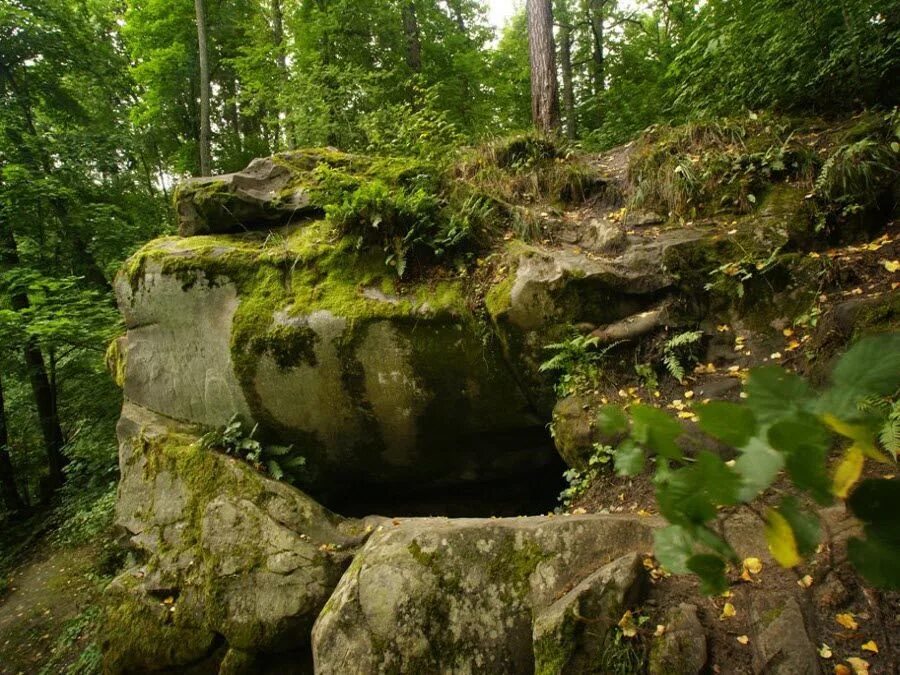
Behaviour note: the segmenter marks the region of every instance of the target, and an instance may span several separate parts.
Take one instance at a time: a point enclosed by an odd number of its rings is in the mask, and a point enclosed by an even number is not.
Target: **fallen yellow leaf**
[[[726,602],[723,607],[720,619],[724,619],[733,617],[736,615],[736,611],[732,603]]]
[[[874,640],[870,640],[862,645],[861,648],[862,650],[867,651],[874,653],[878,653],[879,651],[876,643]]]
[[[666,625],[662,624],[658,624],[654,633],[654,637],[659,637],[663,635],[666,631]]]
[[[749,637],[746,635],[741,635],[736,638],[736,639],[739,643],[743,645],[747,645],[749,642]]]
[[[855,657],[848,657],[847,661],[853,669],[853,673],[856,675],[868,675],[869,671],[869,663],[861,658]]]
[[[834,670],[834,675],[852,675],[852,672],[849,667],[844,664],[836,664]]]
[[[842,626],[850,630],[855,630],[859,627],[854,617],[851,613],[840,613],[835,616],[835,620]]]
[[[813,584],[813,580],[812,576],[807,574],[797,581],[799,585],[804,588],[809,588]]]
[[[629,638],[637,636],[637,627],[631,611],[627,610],[617,624],[622,631],[623,636]]]
[[[882,260],[881,262],[887,271],[891,272],[895,272],[900,271],[900,261],[896,260]]]
[[[821,658],[828,659],[832,658],[833,653],[829,645],[823,642],[820,648],[819,647],[818,653]]]
[[[762,570],[763,566],[761,560],[755,557],[749,557],[743,560],[743,568],[752,574],[759,574]]]

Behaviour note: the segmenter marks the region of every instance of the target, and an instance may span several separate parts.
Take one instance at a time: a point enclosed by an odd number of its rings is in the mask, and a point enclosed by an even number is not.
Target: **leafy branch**
[[[718,593],[726,588],[726,565],[739,562],[733,547],[713,528],[719,508],[753,503],[785,469],[795,489],[823,507],[841,498],[864,525],[865,539],[853,538],[848,545],[848,557],[857,570],[875,587],[900,589],[900,529],[895,518],[900,506],[900,480],[866,480],[853,490],[861,478],[866,460],[888,463],[897,462],[896,447],[887,443],[878,446],[887,424],[896,424],[896,407],[864,405],[874,397],[896,399],[900,382],[900,333],[864,339],[848,351],[834,368],[829,389],[817,394],[803,378],[774,365],[752,370],[745,385],[746,403],[711,402],[697,408],[700,429],[707,435],[738,450],[738,459],[728,462],[706,450],[691,458],[685,457],[677,442],[683,431],[682,425],[660,409],[636,404],[626,412],[618,406],[604,406],[598,413],[597,426],[606,434],[627,436],[615,451],[615,469],[621,475],[633,476],[643,471],[648,453],[656,455],[655,484],[659,510],[671,525],[655,533],[656,557],[673,573],[697,573],[706,592]],[[784,567],[795,567],[816,550],[820,537],[819,519],[795,496],[784,496],[777,505],[764,509],[765,535],[773,558]],[[842,448],[841,457],[832,471],[828,466],[829,453],[835,446]]]

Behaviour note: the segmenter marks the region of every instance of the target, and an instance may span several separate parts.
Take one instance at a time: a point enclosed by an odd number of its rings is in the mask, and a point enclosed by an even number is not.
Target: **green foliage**
[[[712,527],[720,507],[752,502],[770,487],[783,467],[797,490],[819,504],[830,504],[835,497],[845,498],[860,477],[865,456],[877,461],[891,461],[877,448],[878,434],[896,406],[860,404],[878,397],[896,396],[900,366],[900,335],[890,334],[861,340],[842,356],[833,372],[829,389],[815,393],[802,378],[773,365],[752,371],[745,387],[746,403],[711,402],[698,408],[700,430],[739,451],[737,461],[726,463],[713,453],[705,452],[686,459],[677,442],[683,431],[680,424],[661,410],[643,405],[631,406],[629,435],[615,452],[615,467],[620,474],[634,475],[643,469],[644,452],[657,453],[655,481],[658,506],[671,525],[656,534],[656,556],[673,572],[691,571],[701,576],[707,593],[719,592],[725,585],[725,566],[738,560],[730,545]],[[872,584],[892,588],[900,586],[900,575],[887,561],[900,555],[900,546],[895,517],[900,481],[866,481],[851,495],[848,504],[866,525],[866,539],[851,544],[850,560]],[[816,549],[820,535],[818,520],[798,498],[786,497],[766,512],[766,535],[774,557],[785,566],[796,566]],[[629,425],[618,410],[604,408],[597,423],[609,430],[620,431]],[[828,470],[828,453],[836,446],[846,448],[831,477]]]
[[[583,495],[603,471],[607,471],[614,460],[614,452],[613,447],[594,443],[593,451],[588,460],[587,469],[581,470],[570,468],[562,474],[568,485],[559,495],[559,500],[562,508],[569,508],[579,497]]]
[[[693,350],[701,340],[703,336],[703,331],[686,331],[674,336],[665,343],[663,349],[663,362],[670,375],[680,382],[684,380],[685,374],[685,367],[696,363],[697,358]]]
[[[620,343],[613,343],[598,350],[599,338],[587,335],[576,335],[566,341],[547,345],[543,349],[554,352],[552,356],[541,364],[539,368],[540,372],[558,373],[555,387],[558,396],[562,398],[578,391],[594,389],[598,386],[602,377],[601,363],[610,351]]]
[[[742,299],[746,296],[746,284],[754,278],[762,278],[777,266],[781,251],[781,247],[777,247],[765,258],[758,258],[755,254],[745,253],[741,258],[724,263],[710,272],[712,280],[703,286],[707,290]]]
[[[243,425],[236,414],[229,421],[227,425],[207,432],[199,439],[198,444],[201,449],[218,451],[241,459],[276,480],[283,480],[296,484],[304,479],[306,468],[306,457],[292,452],[292,446],[266,444],[254,438],[257,429],[256,425],[248,434],[244,432]]]

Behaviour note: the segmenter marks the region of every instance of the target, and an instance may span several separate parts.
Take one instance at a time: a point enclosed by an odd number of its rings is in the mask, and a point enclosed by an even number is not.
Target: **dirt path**
[[[9,675],[66,672],[67,666],[82,660],[80,673],[90,673],[92,656],[86,652],[99,611],[96,601],[102,585],[96,570],[98,566],[98,548],[94,543],[76,548],[55,548],[32,559],[15,570],[9,579],[9,591],[0,600],[0,675]]]

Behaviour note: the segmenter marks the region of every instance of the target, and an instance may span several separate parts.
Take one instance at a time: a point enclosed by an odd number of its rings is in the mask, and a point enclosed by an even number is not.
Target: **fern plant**
[[[242,459],[261,472],[269,474],[274,480],[285,480],[291,483],[296,483],[305,468],[306,460],[302,455],[291,455],[292,446],[274,445],[267,445],[254,438],[259,425],[255,425],[248,435],[244,433],[243,424],[235,414],[225,426],[208,431],[199,439],[198,444],[203,449],[218,451]]]
[[[685,367],[684,363],[690,359],[693,359],[692,348],[702,339],[703,331],[687,331],[674,336],[665,343],[664,347],[663,362],[668,372],[676,379],[680,382],[684,380],[685,374]]]
[[[577,391],[596,388],[599,384],[602,373],[599,365],[609,352],[620,343],[616,342],[599,349],[599,338],[587,335],[577,335],[563,342],[546,345],[543,349],[555,352],[552,357],[542,363],[539,368],[540,372],[556,372],[560,374],[555,387],[557,394],[561,397],[567,396]]]

